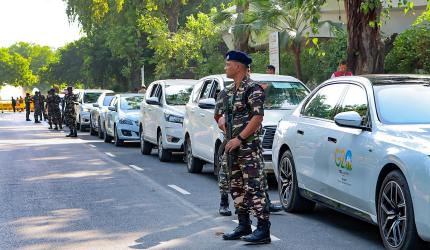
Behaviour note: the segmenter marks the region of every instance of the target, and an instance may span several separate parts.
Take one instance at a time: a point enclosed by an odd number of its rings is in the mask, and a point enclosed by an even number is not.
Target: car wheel
[[[278,172],[278,190],[280,197],[280,201],[283,207],[286,212],[296,213],[303,212],[309,212],[313,210],[315,206],[315,202],[309,200],[305,198],[300,195],[298,185],[296,172],[293,157],[291,152],[287,150],[282,156],[280,162]]]
[[[189,173],[200,173],[202,170],[203,166],[203,162],[199,159],[193,156],[192,151],[191,142],[190,138],[187,137],[185,145],[185,149],[186,159],[187,169]]]
[[[143,131],[141,131],[140,134],[140,145],[141,153],[144,155],[150,155],[152,151],[153,146],[152,145],[152,144],[144,140],[143,133]]]
[[[112,139],[112,137],[108,135],[107,131],[105,129],[104,134],[104,142],[109,143],[111,143]]]
[[[158,136],[158,142],[157,146],[158,150],[158,156],[160,161],[162,162],[166,162],[170,161],[172,155],[171,152],[163,148],[163,146],[162,133],[160,132]]]
[[[118,147],[123,145],[124,141],[118,138],[118,132],[116,126],[114,126],[114,145]]]
[[[98,137],[101,139],[103,139],[104,135],[102,129],[101,130],[102,126],[101,128],[101,122],[99,118],[98,121]]]
[[[389,173],[385,178],[380,189],[378,199],[378,224],[380,233],[384,246],[388,249],[420,249],[422,242],[417,233],[415,222],[413,206],[411,197],[407,182],[404,176],[398,169]]]
[[[92,118],[90,116],[90,124],[89,131],[90,135],[94,136],[95,134],[96,136],[96,131],[94,131],[92,122]]]

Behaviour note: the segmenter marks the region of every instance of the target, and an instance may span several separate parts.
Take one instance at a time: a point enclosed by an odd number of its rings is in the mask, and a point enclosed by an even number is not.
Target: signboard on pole
[[[144,64],[141,68],[141,86],[145,86],[144,75]]]
[[[278,74],[279,74],[280,70],[280,58],[279,39],[279,33],[277,32],[271,32],[269,36],[269,56],[270,64],[274,66],[275,68],[275,73]]]

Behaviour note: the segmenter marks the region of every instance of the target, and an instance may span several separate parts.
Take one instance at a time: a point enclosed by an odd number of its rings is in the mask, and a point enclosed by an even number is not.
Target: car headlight
[[[133,125],[133,121],[129,119],[123,119],[125,118],[119,120],[120,125],[121,124]]]
[[[183,119],[183,117],[171,114],[166,114],[166,113],[164,114],[166,121],[174,123],[178,123],[182,124],[183,122],[184,117]]]

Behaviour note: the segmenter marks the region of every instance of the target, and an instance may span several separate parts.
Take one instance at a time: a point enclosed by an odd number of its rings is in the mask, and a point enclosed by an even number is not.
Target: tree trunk
[[[179,17],[181,2],[181,0],[173,0],[171,4],[164,6],[166,14],[166,16],[168,20],[168,28],[171,33],[176,33],[178,29],[179,21]]]
[[[250,50],[248,42],[250,37],[250,30],[246,26],[240,25],[244,23],[244,16],[246,11],[248,11],[249,7],[249,1],[246,1],[242,4],[236,4],[236,9],[237,17],[235,23],[235,27],[233,31],[234,41],[234,47],[237,51],[238,50],[246,52],[249,52]]]
[[[355,75],[375,73],[383,73],[384,61],[384,48],[381,40],[380,29],[377,24],[377,21],[381,12],[380,6],[370,10],[366,15],[360,8],[361,4],[366,0],[344,0],[347,19],[348,45],[347,54],[347,61],[349,68]],[[368,24],[372,21],[376,22],[373,28]]]
[[[296,78],[300,80],[302,80],[302,76],[301,61],[300,55],[301,53],[301,49],[300,45],[298,45],[292,44],[291,47],[292,50],[295,58],[294,63],[296,74]]]

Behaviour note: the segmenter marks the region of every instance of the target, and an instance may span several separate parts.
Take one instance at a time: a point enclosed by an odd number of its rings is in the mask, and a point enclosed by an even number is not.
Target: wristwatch
[[[240,133],[237,137],[242,143],[242,144],[246,142],[246,139],[242,138],[240,135]]]

